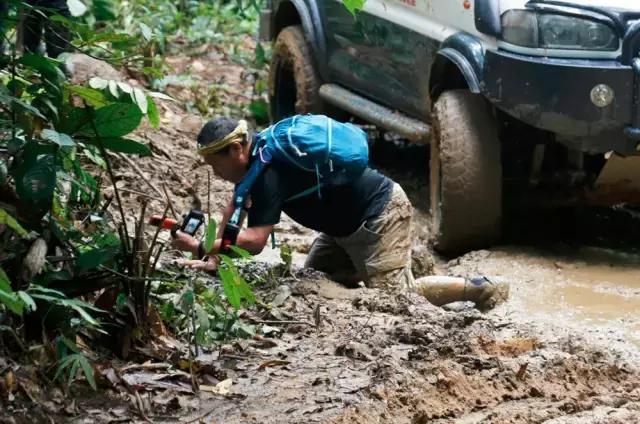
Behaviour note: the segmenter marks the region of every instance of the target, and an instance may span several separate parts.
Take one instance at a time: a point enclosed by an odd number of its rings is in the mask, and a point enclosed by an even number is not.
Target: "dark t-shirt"
[[[388,201],[393,187],[393,180],[368,167],[358,179],[343,185],[321,187],[319,196],[317,191],[293,200],[285,201],[289,198],[317,185],[316,175],[287,164],[271,163],[257,179],[251,189],[251,206],[248,216],[248,227],[278,224],[283,211],[295,221],[308,228],[336,237],[341,237],[349,235],[356,231],[364,221],[378,216]]]

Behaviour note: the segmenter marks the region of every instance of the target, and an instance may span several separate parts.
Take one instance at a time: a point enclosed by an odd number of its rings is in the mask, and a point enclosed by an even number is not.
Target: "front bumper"
[[[616,61],[563,59],[526,56],[499,51],[487,51],[484,64],[483,92],[494,105],[512,116],[532,126],[553,132],[564,138],[581,138],[586,150],[602,152],[612,150],[623,152],[634,151],[640,138],[640,119],[638,103],[640,99],[640,59],[636,59],[638,66],[629,66]],[[613,89],[615,96],[611,104],[601,108],[593,104],[590,97],[591,90],[598,84],[605,84]]]

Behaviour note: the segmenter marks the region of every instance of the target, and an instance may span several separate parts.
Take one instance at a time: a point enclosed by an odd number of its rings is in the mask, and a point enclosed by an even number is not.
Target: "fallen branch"
[[[120,373],[125,373],[130,371],[145,370],[152,370],[167,369],[171,367],[171,364],[167,363],[145,363],[141,364],[135,364],[129,365],[124,367],[119,370]]]
[[[306,321],[292,320],[251,320],[254,322],[260,324],[295,324],[314,325],[311,323]]]

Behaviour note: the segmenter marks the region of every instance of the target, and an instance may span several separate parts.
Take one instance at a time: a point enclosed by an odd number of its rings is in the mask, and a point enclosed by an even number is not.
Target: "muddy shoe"
[[[485,277],[474,278],[470,280],[461,277],[439,276],[429,276],[416,279],[416,292],[427,298],[430,303],[439,306],[459,301],[472,301],[479,310],[484,311],[491,309],[508,298],[508,285],[496,279],[489,279]]]
[[[477,308],[482,311],[487,311],[504,302],[508,299],[509,291],[509,287],[507,283],[494,279],[489,279],[485,277],[478,277],[467,281],[465,289],[467,300],[474,302]]]

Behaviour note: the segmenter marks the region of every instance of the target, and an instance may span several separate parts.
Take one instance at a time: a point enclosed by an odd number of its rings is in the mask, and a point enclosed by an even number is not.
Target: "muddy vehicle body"
[[[640,135],[640,3],[635,0],[575,0],[571,1],[511,0],[368,0],[355,17],[338,0],[271,0],[261,15],[261,39],[274,41],[269,87],[272,120],[277,120],[295,113],[330,113],[339,110],[393,132],[411,141],[430,144],[430,196],[435,247],[444,252],[456,253],[491,244],[500,238],[504,191],[517,192],[528,199],[552,205],[594,204],[605,205],[640,202],[640,156],[636,156]]]

